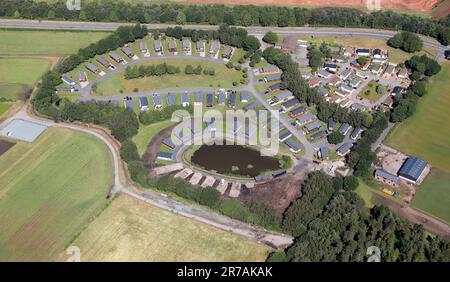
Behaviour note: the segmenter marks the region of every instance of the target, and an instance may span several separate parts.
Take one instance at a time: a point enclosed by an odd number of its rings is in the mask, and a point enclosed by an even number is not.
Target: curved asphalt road
[[[151,95],[156,93],[165,94],[169,92],[179,92],[214,91],[218,88],[183,88],[163,89],[140,92],[132,93],[126,93],[118,95],[108,96],[91,96],[91,87],[93,84],[92,82],[80,91],[84,101],[93,99],[99,101],[115,100],[120,99],[126,96],[136,97],[144,95],[146,96]],[[178,55],[167,55],[144,57],[139,57],[139,59],[130,61],[126,64],[117,66],[114,70],[108,70],[105,75],[96,77],[95,83],[103,81],[109,78],[113,75],[126,69],[126,67],[136,65],[146,61],[166,59],[193,59],[201,61],[208,61],[220,64],[226,64],[226,62],[220,59],[216,59],[208,56],[204,57],[198,56],[194,57],[191,55],[180,54]],[[314,149],[312,145],[300,131],[299,131],[291,124],[286,116],[280,114],[277,119],[304,145],[305,154],[301,157],[310,162],[314,160]],[[274,109],[258,91],[254,88],[254,82],[255,78],[253,72],[249,70],[249,82],[247,85],[237,88],[230,88],[237,91],[248,91],[267,109],[278,113],[278,110]]]
[[[14,119],[19,119],[39,123],[51,127],[65,128],[90,134],[101,140],[108,148],[112,154],[114,165],[114,188],[109,192],[113,194],[119,192],[160,208],[192,219],[239,235],[259,242],[265,244],[274,249],[283,248],[293,243],[293,237],[285,234],[268,231],[259,226],[249,224],[223,216],[208,209],[203,207],[182,202],[172,197],[167,196],[158,192],[149,190],[144,192],[133,187],[124,187],[120,180],[119,174],[120,158],[119,154],[110,140],[102,135],[92,130],[67,123],[56,123],[47,119],[34,117],[28,113],[29,101],[16,113],[11,117],[0,123],[0,129],[5,126]]]
[[[128,58],[128,63],[119,65],[113,70],[109,70],[102,76],[98,76],[94,83],[98,83],[106,80],[116,73],[124,71],[127,67],[139,64],[148,61],[167,59],[194,59],[197,61],[206,61],[213,62],[219,64],[226,64],[226,62],[222,60],[209,57],[205,57],[188,55],[183,54],[175,55],[169,54],[171,55],[165,55],[145,57],[139,57],[139,59],[133,60]],[[111,97],[137,96],[140,94],[144,95],[144,93],[127,93],[119,95],[111,96],[91,96],[91,87],[93,83],[88,83],[90,84],[80,90],[84,100],[92,99],[99,100],[107,100],[113,98]],[[184,90],[180,88],[175,88],[173,89],[167,89],[167,93],[171,91],[183,92]],[[148,93],[160,93],[166,91],[158,90],[153,91],[149,91]],[[198,88],[198,91],[206,90],[211,88]],[[186,91],[196,91],[196,89],[186,89]],[[216,89],[215,87],[210,89]],[[100,97],[100,99],[96,99]]]

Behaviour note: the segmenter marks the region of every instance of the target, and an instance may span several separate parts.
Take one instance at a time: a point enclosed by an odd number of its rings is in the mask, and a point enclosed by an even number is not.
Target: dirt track
[[[334,7],[357,7],[366,8],[368,0],[348,0],[344,1],[328,0],[286,0],[282,1],[276,0],[227,0],[229,1],[221,0],[187,0],[188,2],[201,3],[214,3],[237,4],[256,4],[267,5],[271,4],[286,5],[300,5],[311,6]],[[409,11],[430,13],[433,8],[439,0],[381,0],[381,9],[408,10]]]
[[[151,169],[155,166],[154,162],[160,150],[161,143],[167,138],[170,137],[172,130],[177,124],[175,124],[171,126],[164,129],[154,136],[148,145],[146,151],[143,156],[144,165],[149,169]]]

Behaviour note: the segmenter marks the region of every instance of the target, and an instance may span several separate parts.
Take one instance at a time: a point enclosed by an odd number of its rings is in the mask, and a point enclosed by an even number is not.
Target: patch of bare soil
[[[297,174],[289,174],[264,184],[258,185],[252,188],[243,188],[239,197],[243,202],[250,202],[250,201],[263,203],[274,208],[280,216],[286,209],[299,195],[304,178]]]
[[[15,145],[15,143],[9,142],[4,140],[0,140],[0,156],[7,152],[7,151]]]

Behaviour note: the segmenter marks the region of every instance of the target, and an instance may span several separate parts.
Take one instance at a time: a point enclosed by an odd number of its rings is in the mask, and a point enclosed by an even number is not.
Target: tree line
[[[145,66],[146,65],[134,66],[132,67],[128,66],[125,70],[124,74],[124,78],[128,80],[152,76],[162,76],[167,74],[170,75],[182,73],[180,67],[171,65],[166,63],[161,63],[161,64]],[[215,72],[214,68],[203,68],[200,64],[194,67],[188,63],[183,70],[184,74],[189,75],[199,75],[203,74],[205,75],[214,76]]]
[[[145,66],[146,65],[135,66],[131,67],[127,66],[124,73],[124,78],[128,80],[133,79],[146,77],[153,76],[161,76],[167,74],[177,74],[181,72],[180,68],[166,63],[161,63],[161,64]]]
[[[419,56],[415,55],[405,62],[405,66],[411,70],[410,78],[412,82],[406,91],[400,95],[396,95],[394,99],[394,104],[392,112],[391,119],[394,122],[400,122],[408,118],[414,114],[416,110],[416,106],[419,98],[427,94],[426,85],[430,77],[440,72],[441,68],[438,62],[430,58],[426,55]]]
[[[353,8],[340,8],[336,7],[307,9],[300,7],[294,7],[247,5],[230,5],[216,4],[194,5],[174,3],[153,4],[155,3],[144,4],[140,3],[132,4],[128,2],[107,0],[82,2],[81,11],[71,11],[66,8],[66,0],[60,0],[49,3],[45,1],[23,0],[9,0],[0,2],[0,17],[35,19],[124,22],[151,23],[204,24],[216,25],[223,24],[245,26],[275,26],[279,27],[298,26],[323,26],[356,27],[398,30],[402,30],[422,34],[436,38],[446,46],[450,41],[450,17],[448,16],[438,21],[428,18],[413,15],[396,13],[391,11],[378,11],[369,13]]]
[[[127,43],[133,42],[138,39],[142,38],[148,34],[148,31],[146,27],[139,24],[132,26],[122,26],[118,27],[116,31],[110,35],[105,38],[100,40],[96,43],[91,44],[87,47],[81,49],[75,54],[71,55],[63,60],[58,66],[57,69],[59,72],[64,73],[68,72],[76,68],[81,63],[94,57],[116,49],[123,46]]]

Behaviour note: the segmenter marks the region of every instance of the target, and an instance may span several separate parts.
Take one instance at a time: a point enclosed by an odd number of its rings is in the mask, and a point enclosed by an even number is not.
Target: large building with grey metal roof
[[[415,157],[409,157],[403,164],[398,172],[399,177],[407,181],[415,184],[420,178],[425,170],[427,163],[423,160],[421,158]]]

